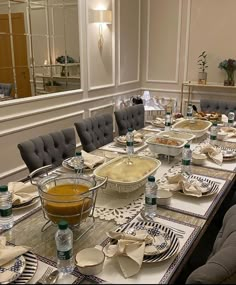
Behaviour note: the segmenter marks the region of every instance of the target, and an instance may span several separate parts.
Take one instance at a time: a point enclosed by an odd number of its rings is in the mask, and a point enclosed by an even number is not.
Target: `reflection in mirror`
[[[78,0],[0,0],[0,58],[0,100],[28,97],[38,95],[54,92],[76,89],[80,89],[80,64],[79,41]],[[11,90],[10,94],[6,92],[1,83],[10,84]]]

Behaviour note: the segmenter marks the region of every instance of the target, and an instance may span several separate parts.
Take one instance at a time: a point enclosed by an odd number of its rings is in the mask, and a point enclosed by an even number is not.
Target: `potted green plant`
[[[199,55],[198,60],[199,71],[198,76],[198,83],[201,84],[206,84],[207,82],[207,73],[206,71],[208,67],[207,62],[207,55],[206,51],[204,51]]]

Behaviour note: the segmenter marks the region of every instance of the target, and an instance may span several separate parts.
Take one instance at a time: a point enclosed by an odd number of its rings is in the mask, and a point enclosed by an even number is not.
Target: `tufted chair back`
[[[60,166],[63,160],[69,157],[74,156],[76,148],[75,132],[73,128],[68,128],[60,131],[54,132],[25,141],[17,145],[20,151],[21,156],[28,168],[30,172],[31,172],[43,166],[49,165],[51,164],[55,167]]]
[[[236,224],[236,205],[232,205],[226,213],[223,220],[223,224],[218,234],[214,243],[213,249],[206,263],[193,271],[188,277],[185,284],[235,284],[236,282]]]
[[[85,119],[79,122],[76,122],[75,125],[77,132],[81,142],[83,148],[86,152],[90,152],[100,147],[113,141],[113,118],[111,114],[104,114]]]
[[[115,111],[115,116],[119,135],[124,135],[127,133],[127,129],[129,128],[133,128],[134,130],[138,130],[144,127],[144,119],[145,113],[143,104],[139,104],[137,105],[136,105],[125,108]]]
[[[7,83],[0,83],[0,94],[4,94],[4,96],[9,96],[11,95],[12,85],[13,84]]]
[[[228,115],[228,114],[230,110],[234,110],[234,111],[236,115],[236,102],[234,101],[224,101],[205,99],[201,99],[200,101],[200,105],[201,111],[205,112],[206,113],[217,112],[223,114]]]

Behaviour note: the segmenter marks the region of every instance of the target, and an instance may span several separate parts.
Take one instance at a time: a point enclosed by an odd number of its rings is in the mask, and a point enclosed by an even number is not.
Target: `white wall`
[[[2,183],[21,178],[28,173],[17,148],[17,143],[55,130],[73,126],[74,122],[100,112],[113,112],[114,108],[119,106],[118,100],[139,94],[141,90],[149,89],[153,95],[161,97],[171,97],[179,99],[182,82],[188,80],[197,80],[197,57],[203,49],[207,51],[209,64],[208,75],[209,82],[221,83],[225,77],[218,68],[219,61],[231,57],[235,58],[234,47],[236,39],[233,35],[234,12],[236,8],[236,0],[141,0],[141,7],[138,0],[100,0],[103,4],[113,10],[114,18],[113,24],[105,35],[105,46],[102,55],[98,51],[96,27],[88,26],[87,8],[91,6],[95,7],[98,0],[89,1],[79,0],[80,38],[80,51],[82,75],[82,90],[75,90],[69,92],[38,96],[33,98],[19,99],[0,103],[0,155],[2,163],[0,165],[0,183]],[[194,90],[193,100],[198,102],[202,95],[217,99],[222,99],[222,94],[225,98],[234,99],[235,93],[234,89],[212,90]],[[140,65],[137,63],[139,52],[141,50]],[[139,41],[139,28],[141,28],[141,41]],[[109,69],[109,77],[104,76]],[[115,35],[115,46],[113,41]],[[139,71],[141,76],[141,82],[139,76]],[[77,136],[77,144],[79,140]]]
[[[123,10],[123,4],[130,12],[134,6],[136,12],[132,18],[134,22],[139,22],[139,1],[127,0],[121,2],[109,0],[109,1],[101,0],[107,8],[112,9],[114,15],[112,24],[108,31],[104,35],[104,47],[102,55],[99,51],[97,43],[97,29],[91,25],[88,28],[87,10],[89,5],[95,5],[96,1],[84,0],[79,0],[79,35],[82,82],[82,89],[65,92],[35,96],[31,98],[17,99],[0,103],[0,155],[1,159],[4,163],[0,163],[0,184],[23,178],[29,173],[20,155],[17,145],[19,142],[58,130],[69,127],[73,127],[75,122],[87,117],[106,112],[113,113],[115,108],[119,108],[119,101],[124,98],[139,94],[140,90],[139,65],[131,66],[136,61],[132,57],[129,66],[125,60],[118,63],[118,51],[121,43],[125,44],[126,35],[118,34],[119,25],[123,22],[118,22],[117,17],[119,9]],[[130,46],[126,45],[125,51],[130,55],[134,54],[137,59],[139,54],[138,33],[139,29],[135,26],[129,28],[129,33],[136,33],[135,44]],[[119,84],[119,78],[122,78],[122,85]],[[78,145],[80,144],[78,136],[76,135]],[[130,67],[131,73],[128,72]]]
[[[202,51],[206,50],[208,57],[208,84],[223,84],[225,75],[223,71],[218,68],[219,62],[225,59],[232,58],[236,58],[235,48],[236,40],[232,31],[235,21],[235,17],[236,1],[230,0],[142,0],[142,88],[150,90],[153,96],[162,97],[176,97],[180,106],[181,85],[183,81],[198,81],[198,69],[197,60]],[[235,90],[229,89],[208,89],[204,88],[198,89],[193,90],[193,100],[197,105],[201,96],[210,96],[214,99],[225,96],[230,100],[234,100]],[[184,99],[186,102],[188,89],[184,89],[185,95]]]

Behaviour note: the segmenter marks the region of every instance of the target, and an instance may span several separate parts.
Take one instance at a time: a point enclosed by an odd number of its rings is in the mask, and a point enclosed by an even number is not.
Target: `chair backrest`
[[[235,284],[236,282],[236,224],[236,204],[227,211],[225,215],[223,220],[223,224],[215,240],[212,252],[209,257],[206,263],[193,271],[188,277],[185,284]]]
[[[113,141],[113,116],[110,114],[101,114],[103,115],[98,115],[93,117],[87,118],[81,121],[75,123],[75,126],[79,137],[83,148],[86,152],[90,152],[100,147]]]
[[[4,96],[9,96],[11,95],[12,85],[11,83],[0,83],[0,94],[4,94]]]
[[[51,164],[55,167],[61,165],[62,161],[67,158],[75,155],[76,145],[75,133],[74,128],[69,128],[59,131],[51,133],[28,140],[18,144],[17,147],[19,148],[21,156],[28,168],[30,172],[31,172],[43,166],[49,165]]]
[[[202,98],[200,101],[200,105],[201,111],[205,112],[206,113],[217,112],[223,114],[228,115],[228,114],[230,110],[234,110],[236,116],[236,105],[235,101],[219,100],[208,99]]]
[[[127,133],[127,129],[129,128],[133,128],[134,130],[138,130],[144,127],[144,121],[145,113],[144,106],[143,104],[140,104],[132,106],[126,108],[120,109],[114,112],[118,129],[119,136],[120,135],[124,135]]]

